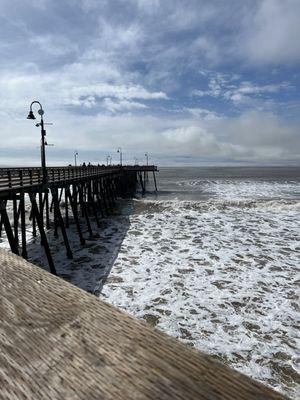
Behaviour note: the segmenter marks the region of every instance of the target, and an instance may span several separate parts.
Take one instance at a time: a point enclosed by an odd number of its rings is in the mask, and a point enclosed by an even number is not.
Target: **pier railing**
[[[84,166],[74,167],[70,166],[62,167],[49,167],[46,169],[47,173],[47,184],[52,185],[58,183],[83,179],[98,176],[104,177],[110,175],[114,175],[126,171],[135,171],[144,172],[157,170],[156,166],[144,166],[139,166]],[[25,167],[23,168],[0,168],[0,192],[16,189],[29,188],[32,186],[37,186],[43,184],[43,172],[42,168],[36,167]]]

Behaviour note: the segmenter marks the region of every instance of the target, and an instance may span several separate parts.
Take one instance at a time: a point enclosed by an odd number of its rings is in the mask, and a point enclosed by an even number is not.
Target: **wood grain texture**
[[[84,400],[97,399],[179,399],[227,400],[242,399],[285,399],[281,395],[243,375],[215,361],[207,355],[186,347],[174,339],[149,327],[110,305],[35,266],[16,256],[0,250],[0,288],[1,292],[0,307],[0,398],[5,400],[40,399]]]

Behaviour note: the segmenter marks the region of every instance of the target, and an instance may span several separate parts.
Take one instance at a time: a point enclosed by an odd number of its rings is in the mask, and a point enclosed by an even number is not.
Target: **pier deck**
[[[174,339],[149,327],[110,305],[33,265],[18,256],[0,250],[0,288],[1,292],[0,305],[1,334],[0,339],[0,397],[4,400],[30,400],[34,399],[69,400],[120,400],[143,399],[176,400],[252,400],[285,399],[281,395],[245,376],[215,361],[209,356],[186,347]]]

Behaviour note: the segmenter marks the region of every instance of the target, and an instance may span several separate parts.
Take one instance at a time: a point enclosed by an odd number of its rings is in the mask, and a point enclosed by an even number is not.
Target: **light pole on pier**
[[[106,163],[108,165],[106,166],[111,165],[112,157],[108,154],[106,158]]]
[[[149,163],[149,157],[148,152],[145,153],[146,160],[146,164],[148,167]],[[148,181],[148,171],[147,171],[144,176],[145,181]]]
[[[76,168],[77,166],[77,159],[78,153],[76,150],[74,153],[75,165]]]
[[[37,127],[41,126],[41,162],[43,178],[43,184],[47,184],[47,172],[46,167],[45,146],[45,140],[46,132],[44,128],[44,123],[43,119],[44,111],[40,102],[38,101],[33,101],[30,105],[30,110],[28,114],[27,119],[34,120],[36,119],[33,113],[32,108],[33,104],[38,104],[40,107],[38,111],[38,115],[39,114],[41,118],[40,123],[35,124]]]
[[[136,157],[134,158],[134,162],[135,164],[133,165],[138,165],[138,158]]]
[[[118,151],[116,152],[120,154],[120,166],[122,166],[122,148],[119,147],[117,150]]]

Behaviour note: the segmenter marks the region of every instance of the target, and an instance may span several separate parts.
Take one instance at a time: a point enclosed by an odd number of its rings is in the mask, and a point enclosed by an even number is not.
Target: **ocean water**
[[[162,168],[158,176],[159,191],[157,195],[152,194],[129,203],[122,211],[125,218],[129,218],[128,228],[100,297],[175,337],[189,345],[206,352],[242,372],[294,398],[299,395],[299,296],[300,234],[300,168]]]
[[[153,181],[149,174],[148,195],[129,200],[120,200],[115,214],[102,220],[100,228],[91,220],[94,236],[88,239],[85,246],[80,245],[74,223],[68,231],[74,258],[68,261],[61,236],[54,238],[52,229],[47,233],[58,274],[65,279],[175,337],[187,345],[208,353],[230,366],[295,399],[300,397],[299,312],[300,219],[300,168],[161,168],[157,176],[159,192],[153,192]],[[29,260],[47,270],[47,263],[39,237],[33,239],[29,223],[27,229]],[[0,247],[8,248],[6,237],[2,235]]]

